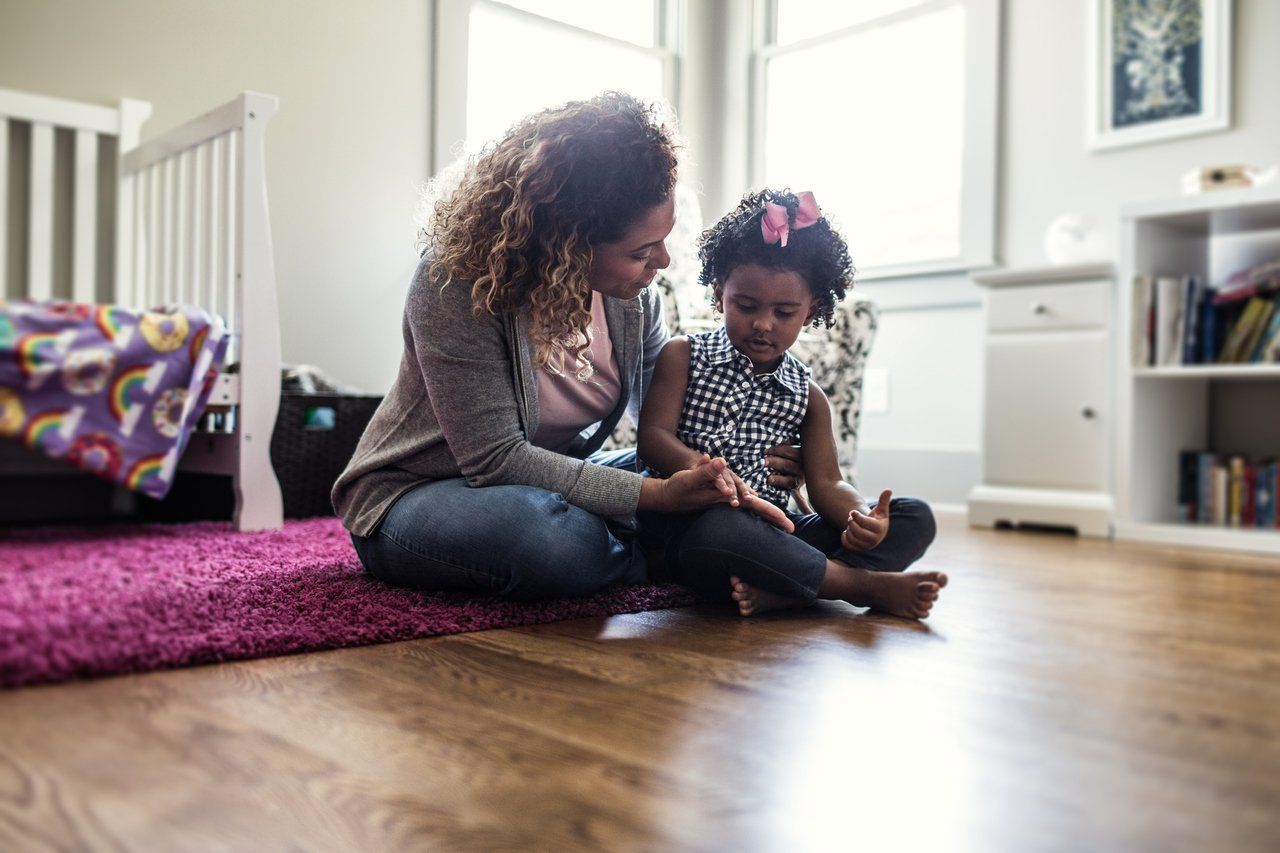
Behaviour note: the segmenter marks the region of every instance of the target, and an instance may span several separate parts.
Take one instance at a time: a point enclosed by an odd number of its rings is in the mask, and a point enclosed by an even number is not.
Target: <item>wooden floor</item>
[[[1280,850],[1280,566],[1263,558],[1144,548],[1043,534],[971,531],[951,520],[924,563],[950,572],[952,582],[926,626],[837,606],[744,620],[723,612],[680,610],[563,623],[0,693],[0,850],[121,849],[148,850],[632,849],[1189,850]]]

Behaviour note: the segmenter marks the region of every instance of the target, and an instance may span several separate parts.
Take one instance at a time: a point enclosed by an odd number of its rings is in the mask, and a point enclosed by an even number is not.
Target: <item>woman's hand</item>
[[[854,509],[848,516],[848,524],[841,536],[841,543],[847,549],[857,551],[868,551],[876,547],[884,540],[889,528],[889,508],[892,495],[891,490],[884,490],[880,496],[877,505],[867,514]]]
[[[794,533],[794,524],[784,511],[769,501],[752,493],[742,503],[743,507],[768,522],[788,533]]]
[[[712,459],[706,454],[702,454],[699,460],[687,469],[679,471],[664,479],[646,478],[641,489],[653,489],[657,494],[653,509],[664,512],[688,512],[700,510],[721,502],[729,503],[737,499],[737,495],[731,481],[724,476],[727,465],[723,458]]]
[[[699,460],[686,470],[676,472],[665,480],[647,479],[645,488],[655,488],[660,490],[656,508],[666,512],[687,512],[701,510],[718,503],[728,503],[748,510],[787,532],[794,532],[794,525],[782,510],[760,497],[727,468],[724,458],[711,459],[707,454],[702,454]],[[738,483],[746,494],[739,491]]]
[[[729,501],[731,505],[743,508],[756,514],[770,523],[789,533],[794,532],[794,525],[785,512],[767,500],[760,497],[758,493],[738,475],[730,469],[726,467],[721,476],[732,484],[735,493],[733,498]]]
[[[803,485],[804,480],[802,448],[798,445],[781,444],[768,449],[765,453],[764,462],[766,468],[772,472],[768,478],[768,485],[787,491],[791,491]]]

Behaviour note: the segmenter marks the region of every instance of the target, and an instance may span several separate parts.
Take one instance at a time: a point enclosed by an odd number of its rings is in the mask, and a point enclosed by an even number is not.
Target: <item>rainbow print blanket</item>
[[[63,302],[0,301],[0,436],[21,441],[33,449],[150,496],[162,499],[172,484],[177,462],[210,394],[228,343],[222,320],[190,305],[137,311],[114,306]]]

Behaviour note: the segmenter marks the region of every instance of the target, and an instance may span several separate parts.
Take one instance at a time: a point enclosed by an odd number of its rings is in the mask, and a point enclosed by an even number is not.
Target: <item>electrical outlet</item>
[[[867,414],[886,414],[889,410],[889,380],[887,368],[867,368],[864,373],[862,388],[862,411]]]

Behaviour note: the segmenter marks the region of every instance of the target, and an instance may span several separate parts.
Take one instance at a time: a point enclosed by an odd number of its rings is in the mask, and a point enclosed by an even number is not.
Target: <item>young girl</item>
[[[787,352],[807,324],[833,325],[836,305],[852,284],[853,269],[845,242],[822,216],[812,194],[768,190],[748,196],[700,239],[701,282],[712,288],[716,309],[724,313],[724,325],[714,331],[671,340],[662,351],[642,410],[638,432],[639,455],[656,473],[669,474],[706,464],[715,456],[728,463],[721,476],[737,493],[733,512],[751,511],[758,516],[748,535],[755,537],[795,536],[820,553],[798,555],[795,566],[766,566],[739,559],[731,566],[696,548],[675,550],[676,577],[705,594],[727,589],[743,615],[811,603],[815,598],[838,599],[915,619],[926,618],[948,578],[940,572],[899,573],[924,552],[935,533],[932,516],[924,502],[894,498],[886,489],[872,508],[841,475],[826,395],[810,378],[810,370]],[[798,440],[803,449],[804,474],[815,514],[802,516],[785,513],[789,493],[770,482],[764,449]]]

